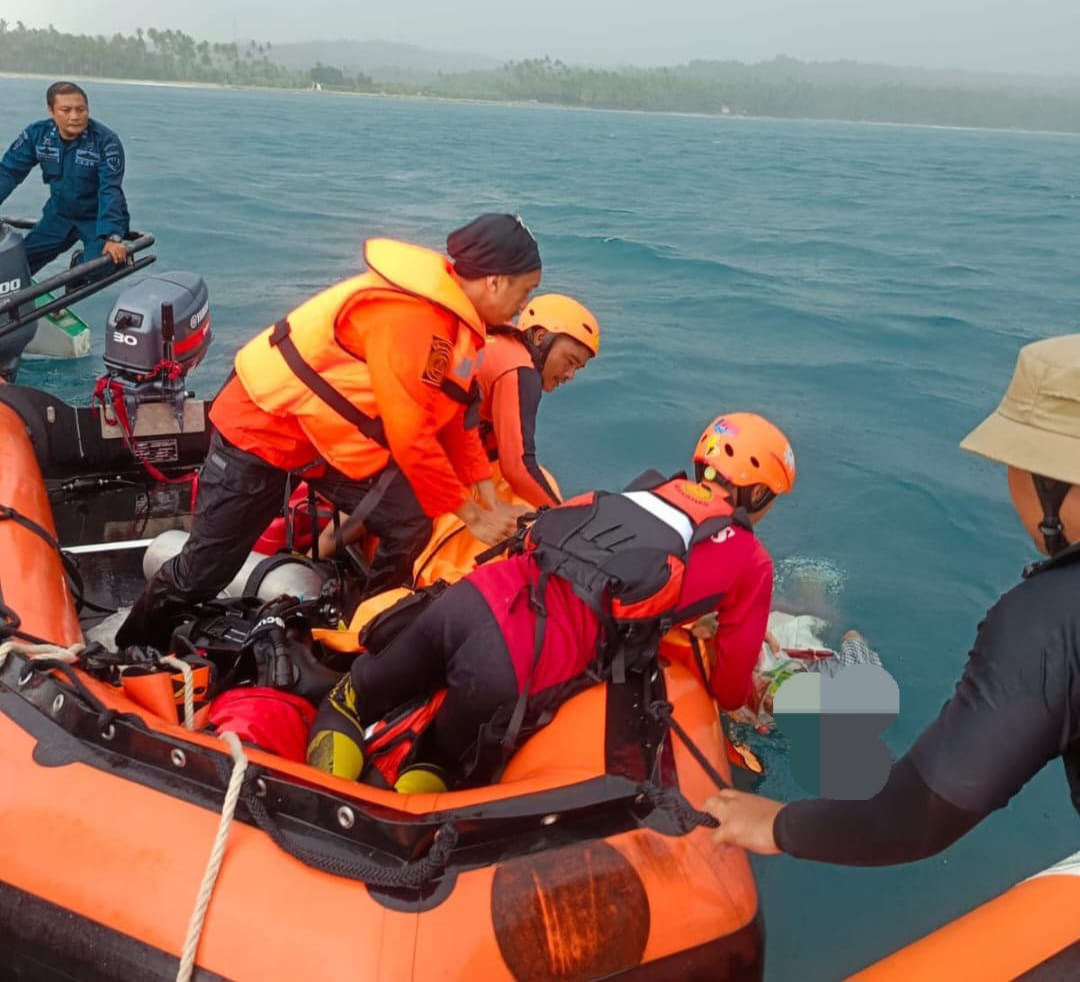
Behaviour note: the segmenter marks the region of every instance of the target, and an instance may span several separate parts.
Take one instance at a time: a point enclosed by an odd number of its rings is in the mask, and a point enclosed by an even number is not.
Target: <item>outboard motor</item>
[[[186,375],[198,365],[207,352],[211,339],[208,290],[202,278],[189,272],[171,272],[148,277],[123,292],[117,300],[108,318],[104,360],[108,369],[107,380],[122,387],[129,418],[134,425],[139,406],[151,402],[171,402],[182,427]]]
[[[31,278],[22,236],[9,225],[0,222],[0,301],[30,286]],[[0,318],[0,377],[13,382],[21,354],[34,336],[37,326],[34,321],[5,332],[5,323],[9,320],[16,320],[29,311],[33,303],[27,302]]]

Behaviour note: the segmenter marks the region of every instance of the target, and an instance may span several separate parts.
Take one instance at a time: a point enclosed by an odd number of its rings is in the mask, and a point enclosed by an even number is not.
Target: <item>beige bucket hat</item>
[[[1019,353],[1011,382],[997,409],[961,442],[961,448],[998,462],[1073,484],[1080,484],[1080,333],[1040,340],[1024,346]]]

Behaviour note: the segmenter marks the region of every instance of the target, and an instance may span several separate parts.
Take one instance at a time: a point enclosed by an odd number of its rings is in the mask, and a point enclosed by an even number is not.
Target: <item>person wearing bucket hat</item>
[[[1006,466],[1009,491],[1018,518],[1045,559],[1027,566],[1021,582],[1001,597],[980,624],[966,667],[953,695],[904,757],[895,763],[882,790],[868,801],[811,799],[786,804],[726,789],[705,804],[721,824],[713,840],[768,855],[784,852],[797,857],[847,865],[890,865],[924,858],[940,852],[1009,800],[1050,761],[1062,757],[1074,806],[1080,811],[1080,572],[1080,333],[1033,342],[1020,350],[1010,385],[996,410],[962,441],[961,448]]]

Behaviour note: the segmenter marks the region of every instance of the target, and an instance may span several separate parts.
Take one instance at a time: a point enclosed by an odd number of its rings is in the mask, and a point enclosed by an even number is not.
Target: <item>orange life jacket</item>
[[[390,455],[382,417],[395,408],[378,405],[365,355],[366,318],[355,316],[364,305],[392,302],[416,305],[415,324],[425,346],[431,345],[422,377],[444,394],[436,423],[445,426],[462,403],[476,401],[475,359],[486,338],[486,327],[455,278],[445,257],[422,247],[387,239],[367,240],[363,254],[370,271],[343,282],[315,296],[250,341],[236,356],[235,366],[238,377],[254,403],[267,414],[294,417],[324,460],[351,477],[364,478],[384,466]]]

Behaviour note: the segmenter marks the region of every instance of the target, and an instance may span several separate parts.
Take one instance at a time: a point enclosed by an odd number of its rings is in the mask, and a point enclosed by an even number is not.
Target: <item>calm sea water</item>
[[[961,670],[976,625],[997,594],[1015,582],[1033,548],[1011,516],[1003,471],[957,450],[957,443],[994,405],[1006,385],[1016,351],[1029,340],[1080,329],[1080,138],[1054,135],[565,111],[550,108],[91,84],[92,114],[120,132],[128,153],[127,191],[135,226],[157,235],[158,270],[185,268],[206,276],[217,344],[192,381],[205,394],[217,389],[239,344],[313,292],[357,271],[363,238],[391,234],[438,247],[448,230],[486,209],[521,212],[541,242],[545,264],[543,289],[578,295],[599,315],[605,331],[603,354],[569,387],[544,402],[539,447],[567,491],[616,484],[650,465],[670,471],[685,466],[700,428],[720,410],[757,410],[779,421],[794,443],[800,468],[797,492],[775,509],[761,533],[784,571],[812,566],[827,582],[839,629],[855,624],[867,634],[901,685],[901,715],[886,737],[899,754],[935,714]],[[768,982],[823,982],[843,977],[1077,848],[1080,829],[1056,763],[1009,806],[941,856],[898,870],[849,870],[779,858],[756,863],[768,923]],[[29,362],[19,379],[85,401],[100,364],[96,357],[75,363]],[[0,81],[0,140],[43,113],[44,81]],[[772,768],[764,791],[784,798],[798,795],[779,739],[761,748]],[[44,194],[36,174],[2,207],[6,214],[36,215]],[[97,353],[111,299],[96,297],[80,309],[98,329]]]

